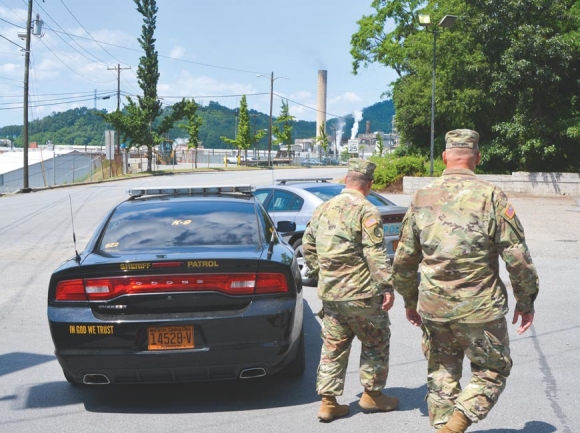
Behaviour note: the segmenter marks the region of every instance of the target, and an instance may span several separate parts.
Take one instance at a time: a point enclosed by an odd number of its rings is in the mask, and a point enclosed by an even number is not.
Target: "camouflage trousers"
[[[390,334],[390,323],[388,313],[380,308],[384,297],[380,296],[353,301],[323,301],[322,328],[321,334],[323,341],[320,363],[317,372],[316,390],[319,395],[336,396],[343,393],[348,361],[352,342],[355,336],[361,341],[360,371],[360,382],[366,390],[382,390],[385,386],[388,373]]]
[[[440,427],[446,423],[455,408],[459,409],[473,422],[484,419],[495,404],[505,387],[512,365],[509,348],[509,340],[506,319],[502,318],[491,322],[472,324],[467,324],[448,322],[423,321],[423,335],[422,348],[428,363],[428,393],[426,398],[431,426]],[[471,378],[464,390],[460,387],[464,355],[471,361]]]

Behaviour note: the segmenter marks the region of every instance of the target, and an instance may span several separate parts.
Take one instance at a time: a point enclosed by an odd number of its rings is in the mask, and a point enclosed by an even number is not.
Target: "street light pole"
[[[433,60],[432,83],[431,113],[430,150],[430,176],[433,176],[434,170],[434,145],[435,123],[435,104],[436,82],[436,42],[439,31],[437,27],[448,28],[452,27],[455,22],[457,17],[452,15],[446,15],[432,31],[433,35]],[[429,15],[419,15],[419,24],[427,29],[432,25],[431,20]]]
[[[436,43],[438,31],[434,27],[433,34],[433,60],[432,83],[431,113],[430,148],[430,175],[432,178],[434,171],[434,145],[435,123],[435,105],[436,83]]]
[[[271,79],[270,94],[270,101],[269,120],[268,143],[268,166],[271,167],[272,165],[271,153],[272,147],[272,124],[273,118],[272,120],[273,112],[273,90],[274,78],[273,73],[272,71],[270,81]]]

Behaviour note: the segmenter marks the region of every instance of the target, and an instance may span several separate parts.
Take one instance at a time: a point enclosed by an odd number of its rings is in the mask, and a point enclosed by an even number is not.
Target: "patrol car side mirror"
[[[283,233],[290,232],[294,232],[296,229],[296,223],[291,221],[279,221],[276,228],[278,232]]]

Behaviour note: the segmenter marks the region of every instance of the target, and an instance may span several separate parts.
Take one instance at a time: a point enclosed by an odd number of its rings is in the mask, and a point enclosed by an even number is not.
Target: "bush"
[[[410,156],[397,157],[393,155],[387,155],[382,157],[374,156],[369,159],[377,165],[374,176],[375,180],[374,185],[376,189],[383,189],[399,181],[405,176],[427,176],[429,171],[428,162],[423,157],[417,156]]]

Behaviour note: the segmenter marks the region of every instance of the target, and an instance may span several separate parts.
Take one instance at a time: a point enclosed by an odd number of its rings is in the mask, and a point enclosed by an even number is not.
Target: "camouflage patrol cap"
[[[457,129],[447,132],[445,137],[446,143],[446,149],[457,148],[470,148],[476,150],[478,150],[479,135],[476,131],[468,129]]]
[[[362,158],[351,158],[348,162],[348,170],[358,172],[367,175],[370,179],[374,179],[374,173],[376,166],[373,162],[361,159]]]

